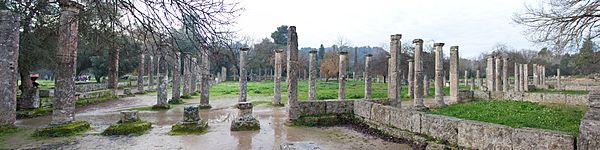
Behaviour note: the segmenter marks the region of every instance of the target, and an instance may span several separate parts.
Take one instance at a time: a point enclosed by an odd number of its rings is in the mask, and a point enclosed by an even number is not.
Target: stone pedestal
[[[124,90],[123,94],[124,92],[124,95],[134,95],[131,90],[130,88],[126,88],[122,90]]]
[[[18,14],[5,10],[0,10],[0,41],[3,41],[0,45],[0,69],[0,88],[0,110],[0,127],[10,126],[14,126],[14,122],[16,121],[16,105],[18,68],[19,46],[19,40],[20,18]]]
[[[199,108],[196,106],[185,106],[184,109],[183,120],[172,126],[171,132],[180,133],[190,133],[194,134],[195,133],[201,133],[205,131],[206,130],[208,126],[208,122],[202,119],[199,114]]]
[[[257,119],[253,117],[252,112],[253,105],[249,102],[239,102],[237,108],[238,106],[239,112],[237,118],[232,121],[231,127],[231,131],[239,131],[256,130],[260,129],[260,125],[258,120]]]
[[[122,116],[121,117],[119,123],[123,123],[136,121],[140,119],[138,113],[138,111],[136,110],[130,110],[126,111],[122,111],[120,112]]]
[[[39,107],[40,105],[40,101],[39,96],[40,98],[39,90],[40,89],[36,87],[32,87],[31,89],[26,92],[30,92],[30,94],[26,94],[30,96],[31,96],[29,100],[24,100],[23,98],[20,102],[19,100],[19,108],[22,109],[34,109]]]

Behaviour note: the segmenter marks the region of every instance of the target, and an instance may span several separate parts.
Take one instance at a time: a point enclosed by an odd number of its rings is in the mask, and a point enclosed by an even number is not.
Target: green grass
[[[338,83],[336,80],[328,82],[317,80],[317,100],[334,99],[338,99]],[[272,80],[256,82],[248,82],[248,96],[272,96],[274,92],[273,90],[274,84]],[[211,96],[224,96],[239,95],[239,84],[235,81],[227,81],[214,86],[210,89]],[[346,82],[346,99],[359,99],[364,97],[364,81],[350,80]],[[387,98],[387,83],[378,83],[374,82],[372,85],[372,98]],[[308,83],[306,80],[298,81],[298,95],[300,100],[308,100]],[[282,102],[287,99],[286,93],[287,91],[286,83],[282,81]],[[408,100],[408,90],[407,86],[402,86],[402,90],[401,92],[403,100]],[[429,92],[432,98],[435,92],[435,90],[431,84]],[[445,95],[449,95],[449,87],[445,87],[444,90]],[[461,89],[469,89],[469,86],[460,86]]]
[[[456,104],[443,108],[429,110],[429,113],[456,117],[470,120],[474,120],[499,124],[505,125],[517,128],[525,127],[547,129],[567,132],[573,134],[578,134],[579,130],[579,124],[587,108],[579,106],[556,105],[543,105],[530,102],[510,101],[484,100],[467,103],[462,103]]]
[[[0,139],[4,139],[4,137],[10,136],[15,134],[16,133],[20,132],[24,130],[23,128],[11,127],[0,127]]]
[[[70,123],[58,125],[51,125],[51,126],[38,129],[34,132],[32,136],[35,137],[62,137],[75,135],[86,131],[91,128],[89,123],[85,121],[79,120]]]
[[[585,95],[589,94],[589,91],[583,90],[567,90],[549,89],[534,89],[528,92],[537,93],[554,93],[571,94]]]
[[[129,122],[119,122],[116,124],[110,125],[107,129],[103,131],[102,135],[140,135],[144,133],[148,130],[152,128],[152,124],[149,122],[139,119],[138,120]]]

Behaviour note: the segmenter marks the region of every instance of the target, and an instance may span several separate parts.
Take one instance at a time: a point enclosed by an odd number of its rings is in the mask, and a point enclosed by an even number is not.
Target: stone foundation
[[[549,93],[538,93],[518,92],[514,91],[502,92],[495,92],[483,91],[475,90],[473,95],[475,99],[500,99],[505,100],[526,101],[540,103],[550,103],[559,104],[576,105],[580,105],[584,106],[588,105],[588,95],[576,94]]]
[[[260,125],[258,120],[252,116],[252,110],[253,106],[251,102],[239,102],[237,108],[238,106],[239,112],[237,118],[232,121],[231,130],[232,131],[239,131],[256,130],[260,129]]]

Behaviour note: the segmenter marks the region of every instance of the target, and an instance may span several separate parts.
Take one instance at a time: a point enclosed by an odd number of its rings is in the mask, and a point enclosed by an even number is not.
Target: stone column
[[[138,72],[137,83],[137,89],[139,93],[144,92],[144,75],[145,71],[144,70],[145,54],[144,53],[146,52],[141,52],[139,56]]]
[[[450,96],[457,99],[458,100],[459,87],[458,80],[459,79],[458,72],[459,61],[458,46],[451,46],[450,53],[450,70],[449,68],[450,74]]]
[[[481,78],[480,77],[480,70],[476,70],[476,79],[477,85],[479,88],[479,90],[483,90],[482,83],[483,82]]]
[[[542,76],[542,80],[541,78],[542,84],[544,87],[546,84],[546,70],[545,72],[546,67],[544,66],[542,66],[542,74],[541,72]]]
[[[288,33],[287,68],[287,77],[286,84],[287,88],[288,104],[289,107],[288,112],[288,119],[293,120],[298,118],[300,114],[296,111],[297,107],[298,95],[298,71],[299,67],[298,62],[298,37],[296,31],[296,27],[291,25],[288,29]]]
[[[55,89],[55,98],[53,104],[52,124],[65,124],[74,121],[75,117],[75,99],[76,101],[75,82],[73,79],[76,75],[77,44],[78,24],[77,18],[81,10],[83,10],[83,5],[73,1],[62,1],[59,3],[60,7],[59,27],[58,48],[56,54],[56,60],[57,64],[55,74],[56,72]]]
[[[184,54],[182,58],[183,64],[183,96],[187,97],[191,96],[190,86],[191,80],[190,75],[191,77],[190,70],[190,58],[189,54]]]
[[[414,61],[413,59],[409,59],[408,62],[408,76],[407,80],[408,84],[408,93],[407,93],[409,97],[413,97],[414,95],[414,65]]]
[[[414,55],[414,67],[415,71],[414,78],[414,82],[413,84],[414,88],[413,93],[414,91],[414,106],[417,108],[425,108],[425,106],[423,100],[423,95],[424,91],[423,84],[424,83],[423,78],[423,63],[422,59],[423,41],[422,39],[415,39],[414,41],[413,39]]]
[[[199,69],[201,79],[200,86],[200,91],[201,96],[199,108],[202,109],[207,109],[211,108],[210,101],[209,103],[210,93],[210,79],[211,81],[210,74],[210,60],[209,56],[207,52],[205,52],[201,54],[202,60],[202,62],[200,66],[200,71]],[[222,71],[225,70],[223,66]]]
[[[274,68],[275,72],[274,79],[274,96],[273,105],[277,105],[278,106],[283,105],[281,102],[281,85],[283,61],[283,49],[275,49],[275,63]]]
[[[502,81],[501,76],[502,62],[501,56],[497,56],[495,60],[495,77],[495,88],[494,86],[495,91],[502,91]]]
[[[444,96],[443,90],[444,86],[443,80],[444,82],[443,65],[443,49],[444,43],[434,43],[435,51],[435,81],[434,85],[435,91],[435,99],[437,103],[438,106],[441,107],[446,106],[443,96]]]
[[[519,91],[524,91],[524,87],[523,86],[524,83],[523,78],[524,80],[523,74],[524,76],[523,69],[523,64],[519,64],[519,86],[518,84],[519,88]]]
[[[224,66],[222,66],[221,69],[221,81],[227,81],[227,68]]]
[[[508,72],[508,57],[503,57],[502,63],[503,61],[502,68],[502,83],[503,87],[502,88],[504,92],[508,92],[509,91]]]
[[[371,67],[370,63],[371,63],[372,54],[366,54],[365,57],[365,65],[364,72],[365,88],[364,90],[365,94],[364,99],[366,99],[367,100],[372,98],[371,93],[372,95],[372,90],[371,73]]]
[[[464,74],[464,84],[465,86],[469,86],[469,82],[468,81],[469,78],[468,75],[469,77],[468,70],[465,70],[463,76]]]
[[[240,56],[239,61],[239,77],[240,75],[239,82],[240,89],[239,96],[239,102],[246,102],[247,100],[247,79],[246,75],[247,75],[246,65],[247,53],[249,49],[250,48],[241,48],[239,54]]]
[[[317,51],[313,50],[312,50],[310,51],[309,52],[309,80],[308,84],[309,84],[308,94],[309,100],[316,100],[317,95],[316,88],[317,70],[317,62],[316,57]]]
[[[119,63],[119,48],[113,46],[108,50],[109,54],[109,58],[108,77],[108,88],[112,90],[113,97],[118,95],[117,91],[118,89],[118,83],[119,77],[118,73]]]
[[[523,64],[523,74],[524,72],[523,79],[523,88],[525,92],[528,92],[529,91],[528,84],[529,86],[528,77],[528,64]]]
[[[539,84],[538,71],[537,73],[538,69],[537,64],[532,64],[532,69],[533,81],[533,85],[538,86]]]
[[[430,91],[430,81],[428,76],[426,75],[424,75],[423,78],[423,82],[424,86],[423,84],[424,91],[423,89],[424,96],[430,96],[429,89]]]
[[[190,83],[191,83],[190,89],[190,93],[193,94],[198,91],[197,86],[198,85],[197,83],[199,74],[197,67],[198,69],[198,66],[197,59],[194,57],[191,58],[190,69],[191,79]]]
[[[487,87],[487,91],[495,91],[494,88],[495,88],[494,83],[495,79],[494,81],[495,76],[494,71],[494,56],[490,55],[487,60],[486,77],[487,82],[486,87]]]
[[[152,91],[156,90],[154,88],[154,57],[155,56],[151,55],[149,57],[148,68],[148,72],[147,70],[149,80],[148,83],[148,90]]]
[[[338,81],[339,86],[338,91],[338,99],[341,100],[345,100],[345,95],[346,91],[345,86],[346,78],[347,58],[347,56],[348,52],[341,51],[343,52],[339,52],[339,65],[338,70],[339,68]]]
[[[514,91],[520,91],[519,84],[520,86],[520,80],[519,82],[520,77],[519,72],[519,66],[516,62],[514,65]]]
[[[0,10],[0,41],[3,41],[0,45],[0,68],[4,68],[0,70],[0,91],[1,98],[0,96],[0,127],[13,127],[16,120],[16,104],[18,68],[19,44],[19,40],[20,18],[18,14],[5,10]]]
[[[401,99],[399,91],[401,91],[400,80],[399,81],[400,68],[399,64],[401,51],[401,40],[400,42],[402,35],[400,34],[394,34],[396,35],[391,35],[390,48],[390,57],[388,60],[388,79],[389,77],[388,86],[388,101],[389,99],[391,105],[396,107],[400,107],[401,105]]]
[[[561,78],[560,69],[561,68],[557,68],[557,75],[556,76],[557,80],[557,84],[556,89],[561,90],[562,90]]]
[[[181,95],[180,89],[181,81],[181,62],[180,64],[181,59],[181,57],[180,59],[181,54],[180,52],[177,52],[173,53],[173,59],[172,64],[173,68],[172,75],[172,96],[171,101],[176,101],[180,99]]]
[[[162,55],[158,56],[161,63],[158,64],[159,68],[158,72],[159,74],[158,82],[159,82],[158,88],[157,99],[157,103],[155,107],[165,108],[169,108],[169,106],[167,96],[168,77],[167,76],[167,67],[166,58],[165,54],[160,54]],[[165,45],[161,44],[160,47],[161,51],[165,51],[167,45]]]

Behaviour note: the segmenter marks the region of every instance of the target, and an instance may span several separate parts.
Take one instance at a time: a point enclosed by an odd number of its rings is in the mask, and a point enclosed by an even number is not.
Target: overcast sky
[[[389,46],[390,34],[403,34],[402,41],[411,43],[413,39],[420,38],[430,45],[433,41],[446,43],[444,50],[447,56],[450,46],[458,45],[460,56],[464,58],[470,58],[478,56],[482,52],[491,51],[492,47],[498,43],[505,43],[517,49],[538,49],[539,46],[535,45],[527,40],[527,36],[523,34],[523,27],[512,22],[512,17],[515,12],[523,12],[526,4],[537,4],[540,0],[240,0],[245,10],[239,18],[236,27],[242,34],[258,39],[267,38],[280,25],[292,25],[297,27],[300,47],[318,47],[321,43],[327,47],[336,43],[338,37],[343,37],[351,42],[351,46]]]

